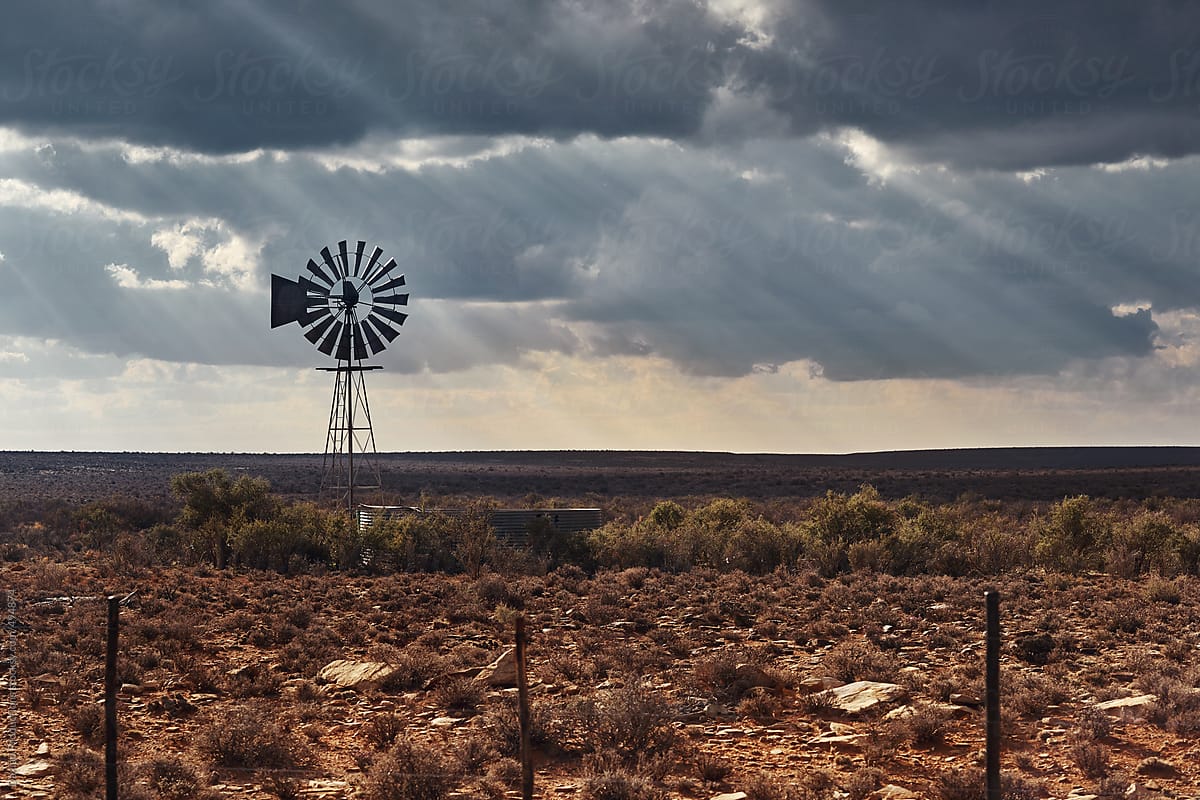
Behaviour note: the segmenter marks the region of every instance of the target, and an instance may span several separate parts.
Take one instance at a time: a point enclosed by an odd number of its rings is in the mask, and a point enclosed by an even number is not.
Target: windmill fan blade
[[[382,307],[377,307],[372,310],[372,314],[378,314],[394,322],[399,325],[403,325],[405,320],[407,319],[407,314],[406,314]]]
[[[328,247],[323,247],[320,253],[325,263],[330,269],[337,279],[341,280],[344,276],[340,268],[336,263]]]
[[[375,290],[373,285],[376,281],[380,280],[389,274],[397,265],[396,261],[394,259],[390,259],[377,274],[374,275],[369,283],[373,291]]]
[[[347,240],[342,240],[338,243],[340,258],[339,264],[340,262],[344,275],[351,275],[348,256],[348,244]]]
[[[354,335],[352,339],[355,360],[359,361],[368,358],[367,348],[363,337],[363,329],[360,323],[356,322],[354,325]]]
[[[380,293],[405,285],[405,277],[401,275],[396,278],[379,287],[373,288],[373,293]]]
[[[299,283],[277,275],[272,275],[271,292],[271,327],[275,328],[297,321],[307,310],[307,295],[304,287]]]
[[[375,296],[373,299],[373,303],[384,303],[392,305],[407,305],[409,294],[407,293],[384,296]]]
[[[327,306],[309,312],[301,316],[298,321],[301,325],[306,327],[311,324],[324,317],[333,316],[330,310]]]
[[[362,275],[363,280],[369,284],[373,279],[372,273],[378,260],[382,256],[383,252],[382,248],[375,247],[369,259],[367,266]]]
[[[339,361],[344,360],[349,360],[351,356],[351,344],[353,337],[353,324],[347,324],[343,326],[342,333],[337,345],[335,356]]]
[[[393,341],[399,335],[399,331],[374,316],[374,312],[364,320],[380,330],[379,331],[389,342]]]
[[[370,317],[363,319],[361,326],[361,332],[370,348],[372,355],[376,354],[383,350],[385,346],[375,331],[370,323]]]
[[[333,280],[310,258],[307,263],[307,268],[309,272],[323,280],[328,286],[332,286]]]
[[[359,276],[363,256],[366,243],[365,241],[359,240],[356,247],[355,258],[354,275]]]
[[[332,329],[318,347],[318,350],[326,355],[331,355],[338,341],[339,335],[345,326],[339,321],[335,321]]]
[[[336,320],[331,314],[305,333],[306,338],[315,345],[319,342],[323,335],[331,326]]]

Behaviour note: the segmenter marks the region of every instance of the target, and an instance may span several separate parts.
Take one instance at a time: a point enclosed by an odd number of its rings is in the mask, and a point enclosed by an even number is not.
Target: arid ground
[[[611,453],[412,455],[383,459],[398,500],[494,498],[496,502],[599,504],[618,518],[590,543],[588,564],[523,560],[502,549],[471,568],[407,571],[338,568],[311,561],[287,572],[210,565],[131,545],[143,532],[121,530],[115,547],[99,546],[69,528],[103,497],[139,497],[174,514],[166,487],[172,473],[219,468],[267,477],[286,500],[309,497],[319,456],[6,454],[0,465],[6,516],[1,567],[5,588],[3,797],[101,797],[104,604],[85,598],[136,591],[122,610],[119,713],[122,798],[313,797],[415,798],[519,796],[516,693],[508,668],[515,614],[526,615],[537,796],[587,800],[744,795],[748,798],[979,798],[983,752],[983,591],[1002,593],[1005,797],[1200,797],[1200,583],[1194,450],[1157,451],[1001,451],[850,458]],[[768,556],[742,563],[720,547],[726,541],[747,543]],[[374,665],[354,677],[326,669],[337,660]],[[34,539],[57,524],[60,546],[42,552]],[[851,531],[854,513],[878,527],[879,539]],[[660,520],[668,499],[679,500],[684,515],[670,525]],[[1077,493],[1105,499],[1059,503]],[[693,542],[686,560],[673,546]],[[880,493],[852,493],[865,482]]]

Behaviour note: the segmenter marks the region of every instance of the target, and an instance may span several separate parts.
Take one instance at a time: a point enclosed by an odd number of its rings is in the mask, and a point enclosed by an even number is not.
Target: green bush
[[[1082,496],[1068,497],[1051,507],[1048,516],[1034,523],[1038,538],[1036,549],[1037,557],[1044,566],[1066,572],[1075,572],[1101,568],[1103,561],[1103,548],[1109,543],[1110,531],[1108,523],[1101,515],[1090,498]]]
[[[678,528],[684,521],[686,513],[681,505],[673,501],[662,501],[655,505],[648,517],[650,523],[656,527],[671,530]]]
[[[847,545],[861,541],[886,537],[895,530],[899,514],[882,501],[875,488],[865,484],[853,495],[849,496],[831,491],[814,503],[809,512],[808,527],[814,537],[826,543],[841,542]]]
[[[184,502],[177,521],[187,533],[185,540],[188,547],[202,557],[210,555],[218,568],[224,568],[229,552],[230,535],[243,525],[257,521],[272,519],[278,508],[278,500],[270,492],[270,483],[264,479],[244,475],[234,480],[226,470],[215,469],[205,472],[180,473],[171,478],[171,492]]]
[[[1162,511],[1141,511],[1131,519],[1118,521],[1113,527],[1111,538],[1106,555],[1106,562],[1109,572],[1122,577],[1131,577],[1152,571],[1171,573],[1178,571],[1182,565],[1182,556],[1186,543],[1182,532]]]

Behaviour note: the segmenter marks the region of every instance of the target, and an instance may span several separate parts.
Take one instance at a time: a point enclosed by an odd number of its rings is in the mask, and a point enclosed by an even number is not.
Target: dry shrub
[[[694,679],[698,686],[704,689],[716,691],[723,694],[728,692],[736,681],[736,669],[738,665],[745,662],[745,656],[735,651],[723,649],[715,653],[706,656],[696,661],[693,670]]]
[[[777,697],[762,687],[754,687],[738,705],[738,712],[741,716],[750,718],[760,723],[766,724],[777,720],[782,709],[782,703]]]
[[[849,776],[844,787],[849,800],[864,800],[883,784],[884,773],[880,769],[872,767],[864,767]]]
[[[368,742],[378,750],[383,750],[389,748],[406,727],[403,720],[399,715],[392,713],[374,715],[366,724],[363,729]]]
[[[1001,777],[1002,800],[1040,800],[1045,794],[1043,787],[1031,780],[1027,779],[1017,772],[1002,772]]]
[[[699,777],[706,782],[718,783],[726,779],[733,771],[732,765],[727,759],[709,752],[701,752],[696,755],[695,761],[698,771]]]
[[[1144,593],[1147,600],[1152,603],[1160,603],[1176,605],[1181,602],[1183,595],[1180,583],[1176,580],[1171,580],[1158,576],[1153,576],[1145,584]]]
[[[362,796],[366,800],[443,800],[458,783],[458,776],[452,765],[435,750],[412,742],[400,742],[374,763],[365,783]]]
[[[834,692],[830,690],[825,690],[803,696],[800,701],[803,709],[809,714],[815,716],[819,716],[830,713],[834,710],[837,698]]]
[[[161,756],[142,764],[139,770],[143,782],[152,789],[160,800],[191,800],[213,797],[213,793],[205,789],[205,783],[197,768],[176,756]]]
[[[747,800],[788,800],[800,796],[793,787],[768,774],[759,772],[752,775],[744,781],[742,790],[747,794]],[[801,796],[812,797],[816,795],[811,792],[807,792]]]
[[[1044,716],[1047,707],[1064,701],[1070,697],[1063,682],[1054,680],[1041,674],[1021,672],[1016,674],[1006,673],[1002,677],[1002,696],[1006,705],[1027,718],[1039,718]]]
[[[465,676],[459,676],[444,681],[434,689],[432,694],[434,702],[440,706],[452,710],[475,713],[484,702],[486,692],[482,684]]]
[[[1103,777],[1109,773],[1109,753],[1107,748],[1093,741],[1077,740],[1070,744],[1069,752],[1071,759],[1079,768],[1085,776],[1094,779]]]
[[[1111,733],[1112,721],[1104,711],[1093,704],[1088,704],[1078,709],[1075,715],[1075,721],[1077,729],[1076,733],[1081,739],[1095,741],[1106,737]]]
[[[902,724],[910,740],[916,745],[926,747],[935,746],[943,741],[951,717],[946,710],[927,703],[914,704],[912,714],[903,719]]]
[[[250,706],[232,709],[216,714],[201,730],[198,737],[198,747],[217,767],[260,769],[293,769],[308,760],[308,753],[287,724],[271,708]]]
[[[105,772],[104,762],[98,754],[82,747],[66,751],[60,758],[56,775],[56,783],[66,798],[90,798],[96,796],[103,789]]]
[[[943,800],[979,800],[984,796],[986,785],[984,770],[974,767],[952,769],[939,775],[937,783],[938,796]]]
[[[1149,706],[1147,713],[1148,721],[1168,731],[1181,735],[1193,735],[1200,731],[1200,693],[1187,682],[1163,675],[1147,676],[1142,683],[1143,689],[1149,693],[1156,695],[1156,701]]]
[[[822,665],[826,674],[844,681],[850,682],[862,680],[882,681],[893,682],[900,666],[895,656],[866,641],[847,641],[834,646],[824,657]]]
[[[587,800],[659,800],[665,796],[664,792],[647,779],[622,769],[617,769],[587,776],[582,787],[582,796]]]
[[[590,736],[594,750],[612,750],[627,759],[657,755],[668,751],[675,742],[675,733],[671,725],[672,718],[667,703],[660,694],[638,683],[632,683],[608,692],[594,705],[594,717],[590,722]]]
[[[81,735],[84,742],[93,745],[98,744],[102,739],[104,723],[104,709],[101,704],[93,702],[84,702],[71,710],[68,714],[68,721],[72,728]]]
[[[390,676],[383,688],[389,691],[405,691],[422,688],[432,679],[441,675],[447,670],[444,657],[428,647],[418,644],[413,644],[403,650],[393,659],[389,659],[389,663],[395,668],[395,672]]]

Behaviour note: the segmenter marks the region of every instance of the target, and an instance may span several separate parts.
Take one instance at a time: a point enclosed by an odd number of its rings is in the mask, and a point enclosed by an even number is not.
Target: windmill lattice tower
[[[397,291],[406,284],[404,274],[393,275],[398,264],[392,258],[381,264],[383,249],[376,246],[365,260],[366,242],[360,240],[352,254],[346,240],[341,240],[336,254],[327,247],[321,249],[322,265],[309,258],[306,267],[308,275],[301,274],[296,281],[272,274],[271,301],[271,328],[297,322],[304,330],[304,335],[320,352],[337,360],[337,366],[316,369],[336,373],[322,469],[321,495],[335,497],[353,516],[357,497],[382,488],[364,374],[383,367],[361,363],[385,349],[397,336],[408,315],[397,310],[397,306],[407,306],[409,294]]]

